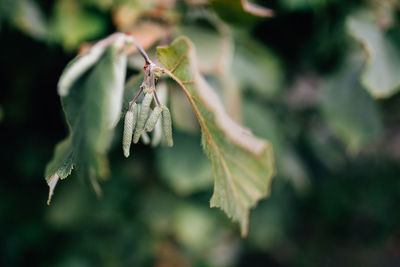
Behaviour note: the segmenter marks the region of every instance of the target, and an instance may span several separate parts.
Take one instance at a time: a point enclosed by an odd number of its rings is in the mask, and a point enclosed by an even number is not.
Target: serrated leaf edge
[[[235,221],[239,222],[241,226],[241,233],[243,237],[247,236],[248,230],[249,216],[250,208],[254,207],[260,199],[268,196],[270,192],[269,188],[276,171],[275,167],[272,147],[269,143],[258,138],[252,135],[250,130],[239,125],[230,118],[223,108],[218,96],[199,73],[197,67],[195,51],[193,44],[187,37],[181,36],[173,41],[170,46],[183,39],[189,47],[187,52],[187,57],[191,59],[188,63],[194,77],[192,83],[200,83],[203,88],[207,88],[206,92],[200,92],[206,94],[211,94],[214,102],[202,103],[214,112],[215,118],[218,124],[224,132],[225,136],[244,150],[261,157],[265,152],[271,159],[269,166],[272,169],[266,186],[267,190],[266,194],[255,198],[254,204],[249,206],[245,212],[245,220],[241,222],[240,218],[234,217],[234,214],[230,215],[225,211],[228,217]],[[163,69],[165,73],[169,75],[173,80],[179,84],[184,91],[200,123],[200,127],[202,128],[202,143],[206,153],[209,156],[211,145],[209,139],[212,139],[211,135],[207,129],[205,120],[198,114],[201,114],[191,94],[185,84],[172,73],[183,60],[183,58],[178,60],[178,64],[173,67],[172,71],[167,69]],[[228,130],[229,126],[233,126],[241,129],[241,132],[233,132]],[[214,202],[212,197],[210,201],[210,207],[222,207]],[[224,163],[224,169],[226,164],[217,146],[215,144],[219,157]],[[253,139],[249,147],[248,143],[243,141],[243,137]],[[214,179],[214,181],[216,176],[215,167],[212,160]],[[207,96],[208,100],[211,97]]]

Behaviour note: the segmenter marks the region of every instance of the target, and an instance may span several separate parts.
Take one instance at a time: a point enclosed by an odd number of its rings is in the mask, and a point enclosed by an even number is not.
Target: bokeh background
[[[0,0],[0,266],[272,266],[400,266],[400,95],[395,93],[400,86],[400,6],[397,0],[301,0],[261,1],[257,2],[276,11],[274,18],[261,18],[245,12],[238,1],[78,0],[37,1],[31,0]],[[46,205],[48,190],[43,174],[46,163],[51,159],[54,146],[67,134],[56,86],[64,66],[86,45],[118,30],[132,31],[153,57],[156,44],[167,44],[177,36],[186,33],[195,43],[202,72],[219,93],[232,117],[252,129],[256,135],[270,140],[275,150],[277,171],[269,198],[261,201],[251,212],[249,237],[241,239],[237,225],[231,222],[221,210],[209,208],[213,180],[210,161],[202,154],[198,127],[180,91],[169,81],[171,110],[173,115],[175,147],[170,148],[135,145],[132,158],[124,159],[121,147],[121,124],[117,129],[113,149],[109,153],[111,178],[101,183],[104,197],[98,199],[87,181],[74,174],[58,184],[51,205]],[[138,72],[138,58],[134,55],[130,61],[132,76]],[[388,83],[390,91],[385,95],[376,93]],[[363,27],[352,27],[351,21],[355,21]]]

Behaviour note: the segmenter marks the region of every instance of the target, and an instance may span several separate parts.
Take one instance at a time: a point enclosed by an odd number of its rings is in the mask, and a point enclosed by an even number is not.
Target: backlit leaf
[[[271,182],[274,172],[274,163],[271,145],[266,141],[253,136],[250,131],[234,122],[226,113],[218,96],[198,71],[195,52],[193,45],[186,37],[176,39],[169,47],[158,47],[158,61],[164,65],[169,76],[177,82],[183,89],[197,116],[203,135],[203,147],[212,162],[215,183],[213,195],[210,202],[211,207],[220,207],[229,217],[240,223],[242,236],[246,236],[248,231],[249,211],[260,199],[269,195]]]
[[[86,71],[81,73],[79,77],[75,77],[68,90],[61,95],[61,101],[69,128],[69,136],[63,141],[57,145],[53,159],[49,163],[46,168],[45,177],[50,188],[49,201],[58,179],[65,179],[71,172],[73,167],[77,167],[82,175],[89,177],[97,192],[99,189],[95,178],[105,178],[108,173],[108,168],[106,154],[109,148],[113,133],[112,130],[120,118],[126,65],[126,55],[119,52],[122,44],[116,42],[106,49],[104,53],[93,67]],[[68,67],[65,72],[71,71]]]

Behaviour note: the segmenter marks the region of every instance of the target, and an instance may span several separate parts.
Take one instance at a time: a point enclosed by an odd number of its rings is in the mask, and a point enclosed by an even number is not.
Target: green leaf
[[[189,26],[185,25],[177,28],[177,36],[184,35],[190,39],[194,45],[196,49],[198,57],[199,70],[204,74],[214,74],[219,71],[221,71],[220,68],[226,64],[222,61],[231,57],[226,53],[231,54],[232,40],[223,35],[215,30],[208,29],[204,27],[194,26]]]
[[[283,73],[281,63],[275,55],[263,45],[257,42],[251,40],[250,36],[243,35],[235,50],[232,66],[232,70],[236,78],[243,87],[253,90],[261,96],[269,98],[274,96],[281,90],[283,82]]]
[[[377,24],[366,19],[351,16],[347,21],[347,25],[350,35],[351,35],[362,44],[366,51],[367,60],[366,65],[361,78],[362,83],[374,98],[384,98],[389,97],[399,91],[400,87],[400,52],[386,35],[384,31],[377,26]]]
[[[113,134],[112,130],[120,118],[124,85],[126,64],[127,60],[125,55],[120,52],[122,43],[116,42],[105,50],[95,65],[85,72],[81,72],[79,77],[74,76],[74,80],[68,90],[62,92],[61,100],[69,128],[69,136],[56,147],[53,159],[49,163],[46,168],[45,177],[50,189],[49,198],[49,202],[55,186],[59,179],[64,179],[70,174],[73,167],[76,167],[82,175],[89,177],[98,194],[99,190],[95,177],[104,178],[108,175],[108,168],[106,154],[109,148]],[[71,77],[67,74],[74,68],[74,64],[82,64],[76,59],[71,65],[66,68],[60,80],[61,81],[67,77]]]
[[[357,153],[362,147],[376,141],[380,136],[382,132],[382,123],[380,117],[379,111],[373,99],[363,90],[357,77],[359,76],[361,68],[361,63],[350,59],[341,71],[326,80],[320,94],[320,106],[328,124],[334,134],[342,140],[346,145],[349,152],[353,154]]]
[[[253,22],[260,18],[265,17],[272,17],[274,14],[272,10],[252,3],[247,0],[212,0],[211,4],[213,8],[221,18],[229,22],[241,25],[241,24],[246,23]]]
[[[306,190],[307,190],[309,183],[307,171],[299,158],[291,147],[290,138],[284,134],[283,125],[288,123],[286,121],[278,120],[272,111],[272,109],[268,109],[266,106],[254,101],[245,100],[243,103],[243,120],[245,125],[250,127],[256,135],[268,139],[273,145],[279,178],[287,179],[300,194]]]
[[[75,0],[58,0],[55,5],[55,11],[54,9],[52,20],[49,26],[51,26],[51,39],[58,42],[62,43],[63,47],[68,50],[72,50],[85,41],[99,36],[104,33],[104,32],[107,27],[106,21],[100,16],[95,13],[85,10],[80,2]]]
[[[38,40],[43,40],[47,37],[48,31],[48,26],[45,19],[44,15],[41,10],[36,1],[26,0],[16,1],[17,7],[12,17],[13,24],[17,27],[23,32]]]
[[[184,244],[185,246],[203,253],[205,249],[212,247],[212,242],[217,233],[217,224],[216,217],[206,208],[202,208],[192,204],[181,204],[174,213],[173,223],[173,227],[175,235],[178,241]],[[195,231],[192,229],[196,229]]]
[[[169,83],[168,86],[170,97],[169,96],[170,103],[170,107],[173,125],[174,128],[190,133],[198,134],[200,129],[197,120],[196,116],[190,104],[186,100],[186,96],[185,94],[176,83]]]
[[[85,55],[79,56],[75,58],[67,65],[62,74],[59,80],[58,85],[58,93],[60,96],[64,96],[68,95],[70,89],[75,82],[87,71],[100,59],[104,52],[104,47],[95,46],[89,50]]]
[[[166,67],[165,72],[181,86],[194,110],[199,122],[202,132],[203,147],[212,162],[214,177],[214,192],[210,202],[210,207],[220,207],[229,217],[240,223],[242,236],[246,236],[248,231],[249,211],[260,199],[269,195],[271,182],[274,172],[274,163],[271,145],[266,141],[253,136],[251,132],[235,122],[227,115],[219,98],[215,92],[201,75],[197,68],[195,51],[192,43],[186,37],[176,39],[169,47],[158,47],[158,61]]]
[[[173,147],[160,147],[156,152],[158,168],[161,176],[165,181],[169,185],[179,194],[186,195],[208,188],[212,183],[212,169],[206,156],[202,153],[200,145],[200,138],[195,137],[190,135],[181,133],[180,135],[175,134],[174,138],[179,141],[175,143]]]

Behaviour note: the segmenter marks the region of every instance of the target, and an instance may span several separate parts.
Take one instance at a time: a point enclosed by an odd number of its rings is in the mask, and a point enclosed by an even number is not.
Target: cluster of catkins
[[[161,132],[161,136],[158,132],[153,134],[153,145],[157,145],[161,141],[161,137],[164,137],[168,146],[173,146],[171,118],[170,112],[167,106],[155,100],[155,105],[154,109],[150,108],[156,93],[153,89],[148,90],[144,89],[145,94],[141,104],[135,102],[131,102],[125,116],[123,139],[123,152],[125,157],[129,157],[130,153],[130,148],[132,141],[136,144],[141,137],[144,144],[149,144],[150,139],[146,132],[152,132],[155,127],[158,126],[156,130]]]

